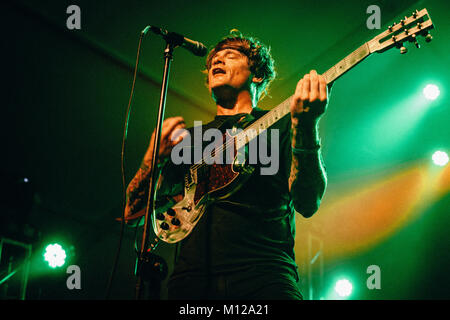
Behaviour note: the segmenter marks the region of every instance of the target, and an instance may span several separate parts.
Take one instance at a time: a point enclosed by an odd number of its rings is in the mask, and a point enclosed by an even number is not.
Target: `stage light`
[[[440,94],[440,92],[439,87],[433,84],[429,84],[423,89],[423,93],[427,100],[435,100]]]
[[[436,151],[432,156],[433,163],[439,166],[444,166],[448,163],[449,159],[449,157],[446,152],[440,151]]]
[[[54,268],[63,266],[65,262],[66,257],[66,253],[64,249],[58,244],[56,243],[48,245],[45,249],[44,258],[48,263],[51,268]]]
[[[341,279],[336,282],[334,289],[339,296],[343,297],[347,297],[351,294],[353,287],[350,281],[346,279]]]

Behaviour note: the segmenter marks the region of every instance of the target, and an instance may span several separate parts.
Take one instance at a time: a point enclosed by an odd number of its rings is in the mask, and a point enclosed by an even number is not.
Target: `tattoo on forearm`
[[[142,163],[136,174],[129,184],[127,190],[127,205],[129,214],[132,214],[138,211],[142,208],[144,204],[143,200],[147,197],[150,178],[150,168],[143,163]]]
[[[292,158],[290,174],[289,179],[289,190],[291,190],[291,188],[294,182],[297,178],[299,173],[299,161],[297,156],[293,155]]]
[[[289,190],[292,191],[293,196],[297,196],[301,197],[303,193],[306,193],[320,197],[322,196],[326,185],[326,173],[319,150],[316,152],[292,153],[292,159],[289,180]],[[292,135],[291,146],[302,149],[315,149],[320,143],[317,126],[306,127],[297,127],[293,125],[291,133]]]

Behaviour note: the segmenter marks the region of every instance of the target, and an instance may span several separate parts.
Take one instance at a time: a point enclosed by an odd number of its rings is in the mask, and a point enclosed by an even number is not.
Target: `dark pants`
[[[169,280],[168,287],[168,299],[171,300],[275,300],[303,300],[302,296],[298,287],[297,282],[293,275],[289,273],[276,273],[256,267],[251,267],[246,270],[207,276],[193,275],[189,275],[173,277]]]

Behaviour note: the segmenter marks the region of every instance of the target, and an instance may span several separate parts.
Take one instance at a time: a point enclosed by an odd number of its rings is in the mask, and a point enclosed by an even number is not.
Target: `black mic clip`
[[[195,55],[200,56],[205,56],[207,52],[207,48],[201,43],[187,38],[180,34],[174,32],[170,32],[164,29],[154,26],[147,26],[142,32],[143,36],[150,30],[156,34],[162,36],[166,42],[170,44],[175,47],[179,46],[184,48],[191,52]]]

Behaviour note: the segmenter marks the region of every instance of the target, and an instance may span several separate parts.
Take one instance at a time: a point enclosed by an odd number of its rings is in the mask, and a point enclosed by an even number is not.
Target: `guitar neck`
[[[368,44],[369,43],[365,43],[355,50],[343,59],[338,63],[325,72],[323,75],[328,85],[335,80],[341,76],[362,61],[370,55],[370,50]]]
[[[256,121],[236,136],[236,147],[239,148],[243,146],[255,138],[261,133],[283,117],[290,113],[290,107],[293,96],[291,96]],[[328,85],[355,66],[371,54],[368,43],[364,43],[364,44],[351,53],[339,62],[324,73],[322,73]]]

